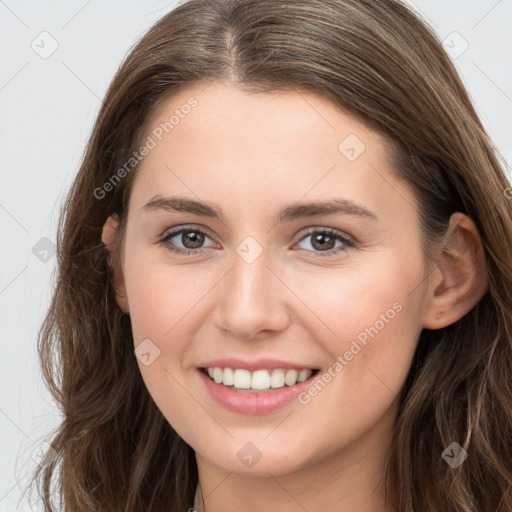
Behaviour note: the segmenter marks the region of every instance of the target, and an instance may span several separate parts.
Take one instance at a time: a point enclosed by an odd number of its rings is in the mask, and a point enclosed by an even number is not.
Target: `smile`
[[[223,367],[211,367],[202,369],[205,374],[216,383],[239,390],[247,390],[251,392],[268,391],[272,389],[278,389],[286,386],[291,387],[308,379],[319,370],[305,368],[301,369],[283,369],[279,368],[271,369],[260,369],[252,372],[246,369]]]
[[[320,369],[296,368],[280,368],[264,369],[259,362],[257,369],[237,368],[225,366],[216,366],[198,367],[197,372],[206,394],[216,403],[223,408],[236,413],[247,415],[262,415],[270,413],[297,402],[298,395],[309,387],[320,373]]]

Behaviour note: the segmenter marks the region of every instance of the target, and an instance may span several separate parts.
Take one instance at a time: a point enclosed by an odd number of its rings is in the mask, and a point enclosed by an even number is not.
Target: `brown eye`
[[[167,234],[160,242],[168,247],[170,250],[179,254],[190,254],[202,252],[204,242],[206,238],[210,238],[202,230],[195,228],[181,228]],[[181,243],[183,247],[179,247]],[[176,239],[175,242],[171,240]]]
[[[335,247],[336,240],[333,236],[323,233],[313,234],[311,239],[311,243],[314,248],[322,251],[332,249]]]
[[[355,242],[351,239],[337,231],[330,228],[313,229],[301,237],[299,241],[302,241],[308,238],[312,238],[309,244],[313,249],[305,248],[309,252],[313,252],[315,256],[331,256],[339,253],[348,251],[348,249],[355,246]],[[336,247],[336,242],[340,242],[341,246]]]
[[[199,231],[193,230],[185,230],[181,233],[182,235],[181,240],[185,248],[191,249],[195,249],[200,247],[204,241],[205,235]]]

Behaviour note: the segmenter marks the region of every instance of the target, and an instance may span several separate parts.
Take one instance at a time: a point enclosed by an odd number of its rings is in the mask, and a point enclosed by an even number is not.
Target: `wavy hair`
[[[66,512],[185,512],[193,503],[198,476],[194,450],[178,436],[154,403],[143,382],[134,352],[130,318],[117,307],[106,248],[101,241],[102,227],[110,214],[121,219],[118,240],[121,249],[130,191],[137,165],[112,187],[103,187],[140,146],[149,115],[168,97],[192,84],[213,81],[234,85],[249,92],[304,91],[321,95],[381,133],[389,145],[395,175],[411,185],[420,206],[422,242],[428,261],[445,233],[452,213],[459,211],[474,219],[483,242],[489,279],[488,289],[476,306],[456,323],[438,330],[423,329],[402,394],[395,434],[386,471],[390,503],[401,512],[511,512],[512,506],[512,201],[507,198],[510,183],[505,170],[506,163],[486,133],[455,68],[434,31],[418,14],[398,0],[188,0],[164,16],[134,45],[117,72],[104,99],[73,185],[62,207],[57,233],[57,273],[52,301],[39,331],[38,352],[45,381],[64,416],[50,443],[51,447],[31,478],[47,512],[55,511],[54,495]],[[455,470],[440,456],[452,441],[458,441],[470,457]]]

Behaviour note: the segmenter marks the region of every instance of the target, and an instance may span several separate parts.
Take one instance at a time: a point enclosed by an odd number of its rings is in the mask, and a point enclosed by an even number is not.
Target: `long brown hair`
[[[375,128],[388,139],[396,176],[410,184],[419,202],[425,253],[428,257],[447,228],[450,215],[458,210],[474,219],[483,240],[490,287],[476,306],[457,322],[441,330],[423,330],[403,392],[387,474],[392,485],[393,505],[401,512],[503,512],[512,510],[512,203],[505,192],[510,185],[504,171],[506,164],[486,133],[454,67],[433,30],[407,6],[396,0],[189,0],[162,17],[134,47],[118,71],[104,99],[81,166],[63,207],[58,228],[58,273],[53,299],[39,334],[38,349],[45,380],[62,411],[63,420],[51,442],[51,449],[33,475],[47,512],[54,511],[52,493],[58,495],[67,512],[129,511],[134,512],[186,511],[193,502],[198,476],[194,451],[176,433],[153,402],[143,382],[134,352],[130,318],[116,305],[106,248],[101,241],[102,227],[110,213],[120,217],[122,237],[130,191],[137,166],[112,178],[140,146],[147,118],[162,101],[191,84],[214,80],[257,92],[294,89],[319,94]],[[467,460],[455,470],[441,458],[442,451],[455,440],[470,454]],[[57,491],[51,491],[52,477],[59,470]]]

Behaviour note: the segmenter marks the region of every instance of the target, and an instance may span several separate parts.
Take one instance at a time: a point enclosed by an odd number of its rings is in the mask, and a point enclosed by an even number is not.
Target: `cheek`
[[[403,328],[405,323],[412,327],[418,322],[419,297],[413,293],[421,279],[422,272],[421,259],[415,259],[413,254],[409,262],[404,262],[404,258],[398,253],[380,254],[369,257],[367,262],[354,264],[347,259],[347,265],[336,268],[318,268],[308,272],[296,270],[286,276],[287,280],[293,284],[293,291],[302,302],[308,306],[309,310],[300,320],[308,322],[308,327],[315,332],[318,341],[327,343],[333,353],[344,349],[346,343],[358,337],[364,343],[366,329],[375,326],[379,332]],[[372,263],[370,259],[378,260],[378,264]]]
[[[125,263],[127,293],[130,307],[130,316],[136,353],[139,347],[146,347],[137,356],[141,375],[150,395],[167,420],[187,442],[201,437],[203,423],[197,419],[202,418],[204,411],[187,386],[189,376],[183,373],[190,361],[190,340],[193,336],[193,329],[197,327],[198,300],[208,291],[208,283],[201,279],[191,279],[190,266],[168,265],[152,260],[145,255],[133,251]],[[143,363],[142,353],[149,353],[149,364]]]
[[[301,291],[301,297],[317,315],[308,315],[307,328],[330,356],[330,363],[323,380],[330,391],[326,391],[327,399],[343,408],[360,410],[365,409],[368,415],[380,414],[399,392],[405,380],[413,358],[421,328],[422,297],[420,286],[423,269],[421,256],[409,250],[410,258],[406,261],[399,252],[379,257],[379,265],[365,265],[363,271],[356,268],[346,268],[328,272],[317,272],[315,276],[301,274],[296,276],[295,289]],[[304,402],[313,400],[318,393],[312,389],[311,396],[304,396]]]
[[[133,251],[131,255],[126,258],[125,271],[126,286],[130,310],[130,314],[135,343],[140,342],[141,339],[153,337],[158,340],[163,340],[174,336],[175,331],[180,329],[184,319],[189,315],[194,315],[194,309],[199,300],[207,294],[214,284],[213,276],[206,269],[200,272],[188,265],[168,264],[162,258],[158,259],[140,251]]]

